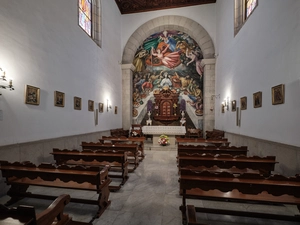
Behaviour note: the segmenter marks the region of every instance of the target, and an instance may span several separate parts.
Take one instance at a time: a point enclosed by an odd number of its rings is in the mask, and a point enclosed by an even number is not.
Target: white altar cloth
[[[153,135],[153,145],[157,147],[159,146],[158,141],[160,135],[164,134],[169,136],[169,141],[171,146],[175,146],[175,135],[184,135],[186,134],[186,130],[185,126],[143,126],[142,128],[142,132],[145,134],[149,134]]]
[[[161,134],[170,135],[184,135],[186,134],[186,130],[185,126],[144,126],[142,127],[142,131],[144,134],[163,135]]]

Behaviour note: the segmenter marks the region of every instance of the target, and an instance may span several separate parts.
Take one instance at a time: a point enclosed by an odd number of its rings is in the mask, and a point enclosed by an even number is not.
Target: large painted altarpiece
[[[158,108],[165,105],[156,104],[155,97],[159,93],[167,89],[178,96],[178,102],[169,107],[179,107],[171,110],[174,118],[178,121],[179,117],[174,117],[174,113],[180,114],[183,111],[187,111],[185,107],[189,107],[190,117],[197,117],[200,119],[203,115],[203,67],[200,65],[203,58],[202,52],[198,44],[188,35],[182,32],[170,30],[165,31],[153,34],[144,40],[143,44],[137,49],[133,62],[135,69],[133,76],[133,118],[147,116],[147,112],[153,113],[157,112]],[[150,100],[153,104],[149,104]]]

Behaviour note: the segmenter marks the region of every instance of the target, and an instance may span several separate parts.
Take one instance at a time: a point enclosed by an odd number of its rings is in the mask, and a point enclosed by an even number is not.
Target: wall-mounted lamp
[[[109,106],[109,100],[107,98],[107,110],[108,112],[110,108],[111,109],[112,108],[110,104]]]
[[[0,85],[0,88],[5,89],[14,90],[14,88],[12,84],[12,80],[9,80],[9,84],[7,85]],[[6,79],[6,73],[0,66],[0,80],[4,81],[8,81]]]
[[[224,113],[225,111],[225,104],[224,100],[221,104],[221,112]]]
[[[220,94],[216,95],[211,95],[211,99],[212,101],[215,97],[215,99],[220,98]]]
[[[228,111],[229,109],[229,98],[228,96],[225,100],[224,98],[224,105]]]

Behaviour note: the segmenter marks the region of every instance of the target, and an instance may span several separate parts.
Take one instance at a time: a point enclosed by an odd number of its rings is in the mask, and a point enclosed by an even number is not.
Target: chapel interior
[[[300,224],[300,145],[299,131],[300,121],[300,0],[158,0],[147,1],[133,0],[79,0],[70,1],[48,0],[1,0],[0,17],[0,224],[73,225],[181,225],[231,225],[278,224],[293,225]],[[272,160],[270,169],[264,166]]]

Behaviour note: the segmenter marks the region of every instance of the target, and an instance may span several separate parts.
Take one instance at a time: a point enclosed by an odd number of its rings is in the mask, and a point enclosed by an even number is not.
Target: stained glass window
[[[258,0],[234,0],[234,35],[236,35],[243,26],[255,9],[258,5]]]
[[[247,0],[246,3],[246,18],[250,17],[249,16],[255,8],[257,5],[258,1],[256,0]]]
[[[80,27],[82,27],[89,36],[91,36],[92,26],[92,0],[79,0],[79,23]]]

